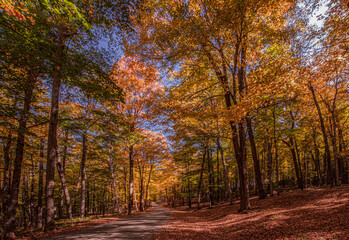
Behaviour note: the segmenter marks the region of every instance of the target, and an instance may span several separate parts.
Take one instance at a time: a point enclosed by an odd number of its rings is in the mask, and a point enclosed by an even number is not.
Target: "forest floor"
[[[310,188],[303,190],[295,190],[291,192],[284,192],[279,196],[275,196],[260,200],[256,198],[251,198],[251,209],[248,214],[238,214],[239,204],[237,201],[233,206],[226,203],[216,205],[211,208],[205,207],[197,211],[194,204],[192,209],[183,207],[172,209],[174,213],[173,217],[163,229],[160,233],[156,234],[156,239],[235,239],[336,239],[340,240],[349,239],[349,184],[344,186],[333,188]]]

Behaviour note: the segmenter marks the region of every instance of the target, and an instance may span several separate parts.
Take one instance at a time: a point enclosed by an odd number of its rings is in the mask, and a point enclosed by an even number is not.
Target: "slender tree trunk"
[[[62,219],[64,214],[63,212],[64,210],[64,193],[62,188],[61,187],[60,200],[58,207],[58,219]]]
[[[337,120],[338,137],[339,145],[339,152],[340,158],[339,156],[340,170],[340,178],[342,182],[342,183],[346,183],[345,174],[345,166],[344,161],[345,157],[343,156],[344,144],[345,146],[343,135],[343,131],[339,124],[339,120]]]
[[[51,96],[51,108],[49,124],[48,140],[47,153],[46,176],[46,199],[45,204],[46,210],[45,227],[45,231],[50,231],[54,229],[54,219],[56,208],[55,210],[54,195],[54,189],[55,165],[55,160],[57,152],[57,132],[59,109],[59,104],[60,88],[62,79],[62,75],[61,70],[63,63],[63,56],[65,45],[65,33],[61,29],[58,44],[58,48],[56,54],[56,63],[55,70],[53,76],[53,82]]]
[[[115,203],[117,210],[118,215],[121,215],[120,207],[119,202],[117,190],[116,185],[114,173],[113,166],[113,161],[111,155],[109,157],[109,164],[111,179],[112,184],[114,193],[115,201]]]
[[[6,144],[4,141],[3,146],[4,161],[3,178],[3,183],[0,196],[2,200],[1,210],[0,215],[1,220],[0,222],[0,226],[2,226],[3,218],[7,208],[7,201],[9,197],[10,173],[11,169],[10,168],[10,151],[12,143],[12,130],[10,129],[6,140]]]
[[[218,137],[217,142],[217,148],[219,149],[221,157],[221,162],[222,162],[224,178],[225,182],[225,186],[226,190],[228,193],[229,200],[231,205],[233,204],[233,196],[230,182],[228,172],[226,165],[225,159],[224,157],[224,153],[223,149],[220,144],[220,140]]]
[[[139,177],[140,187],[139,204],[139,208],[141,212],[144,212],[144,199],[143,195],[144,191],[144,167],[140,166],[139,167]]]
[[[87,201],[85,213],[85,216],[88,217],[90,212],[90,187],[89,180],[87,180],[86,183],[87,187],[86,188],[86,200],[87,198],[86,202]],[[90,178],[85,177],[88,179]]]
[[[188,207],[191,208],[192,208],[191,190],[190,177],[190,168],[189,161],[188,159],[186,171],[187,173],[187,180],[188,196]]]
[[[23,109],[20,114],[17,138],[16,153],[14,161],[14,167],[12,177],[11,187],[9,192],[9,199],[6,205],[5,215],[4,220],[4,238],[10,238],[10,234],[14,232],[16,227],[15,222],[16,215],[18,202],[19,190],[21,178],[23,157],[24,152],[25,138],[27,127],[27,123],[29,116],[30,108],[31,110],[32,97],[34,89],[37,79],[37,74],[36,74],[28,70],[28,75],[26,81],[26,87],[24,97]]]
[[[127,167],[125,166],[123,167],[124,173],[124,190],[125,192],[124,197],[124,201],[126,205],[127,203],[127,198],[128,194],[126,193],[128,193],[127,188]],[[126,211],[127,213],[127,208]]]
[[[327,164],[327,168],[326,183],[329,184],[333,184],[332,170],[331,161],[330,149],[329,146],[327,134],[324,122],[319,104],[318,103],[313,86],[309,84],[308,87],[312,94],[313,98],[319,117],[321,128],[322,133],[325,146],[325,161]]]
[[[85,131],[82,136],[82,155],[80,167],[81,183],[81,198],[80,213],[80,217],[83,218],[85,217],[86,199],[86,173],[85,168],[87,153],[87,134]]]
[[[273,129],[273,133],[275,153],[276,172],[276,187],[277,195],[280,195],[279,184],[279,167],[278,150],[277,142],[276,131],[276,119],[275,112],[275,108],[274,106],[273,113],[273,120],[274,124]]]
[[[136,211],[139,211],[139,206],[137,202],[137,193],[135,190],[134,195],[134,203]]]
[[[268,138],[267,141],[267,149],[268,167],[268,176],[269,182],[268,187],[270,196],[273,196],[273,181],[272,177],[273,173],[273,168],[272,151],[272,145]]]
[[[134,167],[133,150],[133,146],[132,144],[129,148],[129,192],[128,211],[128,215],[130,215],[132,214],[134,197],[134,175],[133,177],[134,171]]]
[[[44,141],[42,137],[40,140],[40,151],[39,170],[39,177],[38,196],[38,201],[37,220],[37,227],[38,229],[42,229],[43,225],[43,202],[44,182],[44,165],[43,161],[44,155]]]
[[[209,207],[212,207],[214,205],[213,198],[213,193],[212,184],[213,186],[212,177],[212,155],[210,150],[209,148],[207,156],[208,158],[208,178],[209,194]]]
[[[341,185],[340,178],[339,163],[339,159],[337,147],[337,141],[336,124],[335,115],[334,110],[335,106],[334,104],[332,111],[330,111],[332,116],[333,133],[332,142],[333,151],[334,155],[335,165],[335,184],[336,186],[340,186]]]
[[[246,118],[247,127],[252,155],[253,162],[254,166],[255,176],[255,180],[259,197],[259,199],[261,199],[266,198],[266,194],[263,187],[262,178],[260,168],[259,159],[258,159],[256,147],[255,142],[252,125],[251,120],[251,119],[248,115]]]
[[[81,181],[81,172],[79,169],[79,176],[76,187],[74,195],[74,198],[72,203],[72,207],[73,215],[75,215],[77,211],[75,207],[76,205],[78,195]]]
[[[317,174],[318,182],[319,186],[323,185],[322,184],[322,177],[320,161],[320,154],[317,143],[316,142],[316,132],[314,128],[313,131],[313,138],[315,153],[315,158],[312,152],[312,156],[314,163]]]
[[[200,173],[200,177],[198,185],[197,202],[197,208],[200,209],[201,193],[201,189],[203,174],[205,162],[206,158],[207,148],[205,145],[204,150],[202,164]]]
[[[303,188],[305,187],[304,184],[305,184],[304,181],[304,175],[303,173],[302,166],[301,162],[300,153],[298,149],[298,146],[296,138],[294,138],[294,144],[296,152],[297,159],[299,168],[300,180],[301,178]]]
[[[146,202],[146,206],[148,207],[150,206],[149,201],[149,186],[151,178],[152,170],[153,170],[153,166],[151,163],[151,166],[148,177],[146,188],[146,194],[145,198]]]
[[[57,153],[56,164],[59,175],[61,181],[62,195],[63,195],[61,201],[63,201],[63,197],[65,197],[66,206],[69,219],[72,219],[72,207],[71,207],[69,191],[67,186],[66,181],[65,175],[64,168],[61,161],[60,156],[58,151]],[[61,206],[62,208],[64,207],[62,206]],[[63,213],[63,208],[62,211]]]
[[[243,213],[247,213],[247,210],[250,209],[249,193],[248,184],[247,167],[246,144],[246,135],[244,126],[243,122],[238,124],[239,130],[239,134],[238,139],[233,130],[233,136],[234,148],[239,170],[240,190],[240,207],[239,212]],[[239,85],[239,93],[242,98],[246,92],[247,87],[246,82],[246,65],[247,67],[246,58],[246,43],[247,42],[243,41],[241,51],[241,65],[239,71],[238,79]],[[237,154],[236,150],[239,150],[238,154]]]
[[[220,202],[221,194],[221,180],[220,169],[219,152],[218,148],[217,147],[216,154],[216,162],[217,174],[216,185],[217,183],[216,192],[216,200],[218,204]]]
[[[35,193],[34,188],[35,190],[35,169],[33,161],[32,160],[31,178],[30,195],[29,201],[30,223],[30,227],[32,227],[32,228],[36,227],[35,210],[34,203]],[[31,157],[32,159],[32,156]]]
[[[283,140],[283,141],[289,148],[291,152],[294,165],[298,187],[298,188],[303,190],[303,185],[300,173],[300,168],[299,170],[298,162],[294,145],[294,142],[293,137],[290,137],[290,143],[287,142]]]

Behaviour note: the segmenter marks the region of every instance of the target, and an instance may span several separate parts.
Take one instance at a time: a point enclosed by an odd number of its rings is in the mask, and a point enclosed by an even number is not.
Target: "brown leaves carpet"
[[[244,239],[334,239],[342,240],[349,239],[349,185],[335,188],[312,188],[301,191],[285,192],[280,195],[261,200],[255,198],[251,200],[251,211],[247,214],[238,214],[239,203],[235,203],[234,205],[222,204],[217,205],[210,209],[208,207],[198,210],[194,209],[180,208],[174,209],[174,216],[167,224],[160,233],[156,235],[155,239],[227,239],[231,240]]]

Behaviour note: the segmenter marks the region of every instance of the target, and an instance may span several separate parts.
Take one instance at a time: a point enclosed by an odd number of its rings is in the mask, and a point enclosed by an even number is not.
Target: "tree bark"
[[[250,208],[249,193],[248,188],[247,165],[247,159],[245,153],[246,144],[246,140],[245,131],[242,123],[238,124],[231,120],[229,122],[232,132],[232,136],[234,148],[235,156],[238,165],[240,184],[241,185],[240,190],[240,207],[239,212],[245,213]],[[216,75],[223,89],[226,108],[229,112],[232,107],[232,100],[235,105],[237,103],[236,84],[236,74],[240,40],[236,45],[234,60],[233,86],[233,94],[231,91],[228,83],[227,66],[223,62],[223,71],[220,70],[216,64],[212,55],[206,50],[203,45],[203,49],[210,61],[212,65]],[[243,97],[245,88],[244,83],[246,76],[245,77],[246,61],[246,51],[245,47],[242,47],[241,52],[241,67],[239,71],[239,89],[240,97]],[[222,60],[224,57],[222,55]]]
[[[268,188],[270,196],[273,196],[273,181],[272,177],[273,173],[273,167],[272,150],[272,145],[268,138],[267,141],[267,148],[268,168],[268,179],[269,181]]]
[[[139,206],[140,212],[144,212],[144,167],[139,165],[139,175],[140,189],[139,202]]]
[[[120,207],[119,202],[117,190],[116,185],[114,173],[113,166],[113,161],[111,155],[109,157],[109,164],[111,180],[113,188],[115,200],[115,203],[117,210],[118,215],[121,215]]]
[[[276,131],[276,119],[275,112],[275,108],[274,106],[273,113],[273,122],[274,124],[273,129],[273,133],[275,153],[276,172],[276,187],[277,195],[280,195],[279,184],[279,167],[278,150],[277,142]]]
[[[39,172],[39,177],[38,196],[38,201],[37,220],[37,227],[40,231],[42,229],[43,225],[43,202],[44,182],[44,165],[43,161],[44,155],[44,140],[42,137],[40,140],[40,149]]]
[[[134,197],[134,167],[133,150],[133,146],[132,144],[129,148],[129,192],[128,211],[128,215],[130,215],[132,214]]]
[[[58,47],[55,58],[56,60],[56,64],[53,75],[53,82],[51,96],[51,108],[49,126],[47,152],[46,179],[46,199],[45,204],[46,210],[45,227],[45,231],[50,231],[54,229],[54,219],[56,208],[55,210],[54,195],[54,189],[55,165],[55,160],[57,152],[57,132],[59,109],[59,104],[60,88],[62,79],[62,75],[61,70],[63,63],[63,56],[65,45],[65,33],[61,29],[60,34],[58,41]]]
[[[211,151],[209,148],[207,156],[208,158],[208,178],[209,194],[209,205],[211,208],[214,204],[213,195],[213,191],[212,187],[213,183],[212,172],[212,156]]]
[[[69,219],[72,219],[72,207],[71,207],[69,191],[66,182],[65,173],[64,168],[61,161],[60,156],[58,150],[57,153],[56,164],[59,175],[61,182],[62,191],[64,198],[65,196],[65,201],[68,215]],[[62,210],[63,212],[63,209]]]
[[[30,195],[29,198],[29,209],[30,223],[29,221],[30,227],[35,228],[36,226],[35,209],[34,205],[35,193],[34,188],[35,190],[35,169],[32,157],[31,155],[32,162],[31,177]],[[29,181],[28,182],[29,184]]]
[[[289,148],[291,152],[293,161],[296,174],[296,176],[298,187],[299,189],[303,190],[303,183],[301,178],[300,171],[298,164],[298,162],[295,149],[293,137],[290,137],[290,143],[287,142],[283,140],[283,141]]]
[[[266,194],[263,187],[262,178],[260,168],[259,160],[257,154],[256,146],[254,137],[252,125],[250,116],[247,116],[246,119],[248,133],[249,137],[250,147],[251,149],[253,162],[255,174],[255,178],[259,199],[263,199],[266,198]]]
[[[226,190],[228,193],[229,200],[231,205],[233,204],[233,199],[232,190],[229,178],[228,171],[226,166],[226,162],[224,157],[224,153],[223,149],[220,144],[220,140],[218,137],[217,142],[217,148],[219,149],[221,157],[221,162],[222,162],[224,178],[225,182],[224,181]]]
[[[76,214],[77,211],[76,208],[75,208],[78,195],[81,181],[81,172],[79,169],[79,176],[76,187],[73,200],[72,205],[73,216],[75,214]]]
[[[327,164],[327,168],[326,183],[329,184],[333,184],[332,170],[331,161],[330,149],[329,146],[327,134],[324,122],[319,104],[318,103],[313,86],[309,84],[308,87],[312,94],[314,103],[316,107],[319,117],[320,124],[324,142],[325,146],[325,161]]]
[[[187,181],[188,197],[188,207],[191,208],[192,208],[191,190],[190,177],[190,168],[189,161],[188,159],[186,171],[187,173]]]
[[[200,177],[198,185],[197,202],[197,208],[200,209],[201,193],[201,189],[203,174],[205,162],[207,150],[207,148],[205,145],[204,150],[202,164],[200,173]]]
[[[86,203],[86,173],[85,168],[87,153],[87,134],[85,131],[82,136],[82,155],[80,168],[81,182],[81,198],[80,213],[80,217],[83,218],[85,217]]]
[[[315,152],[315,157],[312,152],[312,158],[314,162],[316,172],[317,172],[318,183],[320,187],[322,184],[322,177],[320,159],[320,154],[318,146],[316,142],[316,132],[314,128],[313,130],[313,140]]]
[[[149,188],[151,177],[152,172],[153,168],[153,164],[151,164],[151,167],[149,172],[148,179],[146,187],[146,197],[145,195],[146,206],[148,207],[150,206],[149,201]]]
[[[37,74],[30,71],[28,71],[28,75],[26,80],[24,98],[23,109],[20,114],[17,138],[16,153],[14,161],[14,167],[12,177],[12,181],[10,190],[9,199],[6,205],[5,215],[4,222],[4,235],[5,239],[10,237],[11,233],[15,231],[16,226],[15,223],[15,219],[17,210],[19,191],[20,184],[22,171],[22,166],[24,150],[26,130],[27,130],[27,123],[29,116],[30,108],[31,110],[32,97],[34,89],[37,79]]]
[[[3,146],[4,161],[3,178],[3,183],[1,191],[2,206],[0,214],[1,214],[1,221],[0,223],[2,227],[2,220],[4,215],[7,208],[7,201],[9,196],[10,176],[10,151],[12,143],[12,130],[10,129],[6,140],[6,144],[4,141]]]

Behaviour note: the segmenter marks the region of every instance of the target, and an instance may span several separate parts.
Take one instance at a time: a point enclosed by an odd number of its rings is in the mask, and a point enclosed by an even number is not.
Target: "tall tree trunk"
[[[71,207],[69,191],[66,182],[65,173],[64,168],[61,161],[60,156],[58,150],[57,153],[56,164],[59,175],[61,182],[62,194],[64,195],[61,197],[65,197],[65,201],[68,215],[69,219],[72,219],[72,207]],[[62,198],[61,202],[63,200]],[[63,209],[62,210],[63,212]]]
[[[78,195],[81,181],[81,172],[79,169],[79,176],[76,187],[73,200],[72,205],[72,206],[73,215],[76,214],[77,211],[75,207],[76,205]]]
[[[136,211],[139,211],[139,209],[137,201],[137,194],[135,190],[134,195],[134,203]]]
[[[259,199],[262,199],[266,197],[266,194],[263,187],[262,178],[260,168],[259,159],[258,159],[256,147],[255,142],[252,125],[250,116],[247,116],[246,119],[248,133],[249,137],[250,147],[251,149],[253,162],[255,175],[255,180],[259,197]]]
[[[220,166],[219,154],[219,150],[217,148],[216,153],[216,162],[217,174],[216,174],[217,176],[216,181],[217,187],[215,188],[216,190],[216,200],[218,204],[220,202],[221,192],[221,186],[220,188],[221,183]]]
[[[132,214],[134,197],[134,167],[133,150],[133,146],[132,144],[129,148],[129,191],[128,208],[128,215],[130,215]]]
[[[304,174],[303,174],[301,161],[300,154],[298,147],[297,141],[295,137],[294,139],[294,144],[296,152],[297,159],[299,168],[300,180],[301,178],[303,189],[304,187]]]
[[[320,154],[318,146],[316,142],[316,132],[314,128],[313,131],[313,140],[315,152],[315,157],[312,152],[312,156],[314,163],[317,174],[318,182],[319,186],[323,185],[322,184],[322,177],[320,161]]]
[[[208,151],[208,155],[207,153],[208,161],[208,178],[209,194],[209,205],[211,208],[214,203],[213,200],[213,193],[212,184],[213,186],[212,177],[212,154],[211,154],[212,152],[209,148]]]
[[[325,161],[327,164],[327,168],[326,183],[329,184],[333,184],[332,170],[331,163],[331,158],[330,151],[327,134],[324,122],[319,104],[318,103],[313,86],[309,84],[308,87],[312,94],[313,98],[319,117],[320,124],[324,142],[325,146]]]
[[[64,208],[64,195],[63,188],[61,188],[60,199],[60,201],[58,207],[58,218],[61,219],[63,218],[64,212],[63,214]]]
[[[6,205],[5,215],[4,220],[4,239],[9,238],[11,234],[15,231],[16,226],[15,223],[15,219],[17,210],[19,191],[20,184],[22,171],[22,166],[24,150],[26,130],[27,130],[27,123],[29,116],[30,108],[31,110],[32,97],[34,89],[37,79],[37,74],[30,71],[28,71],[28,75],[26,80],[24,98],[23,108],[20,114],[17,138],[16,153],[14,161],[14,167],[12,177],[11,187],[9,192],[9,199]]]
[[[294,142],[293,137],[290,137],[290,141],[289,143],[283,140],[283,141],[289,148],[291,152],[294,165],[298,187],[298,188],[303,190],[303,184],[300,173],[300,169],[299,169],[297,157],[294,145]]]
[[[151,178],[152,174],[151,176],[153,168],[153,164],[151,164],[151,165],[148,177],[146,188],[146,197],[145,195],[146,206],[148,207],[150,206],[149,201],[149,186]]]
[[[38,198],[37,217],[37,227],[38,229],[42,229],[43,225],[43,202],[44,182],[44,165],[43,161],[44,155],[44,140],[42,137],[40,140],[40,156],[39,165],[39,179],[38,194]]]
[[[80,167],[81,183],[81,198],[80,213],[80,217],[83,218],[85,217],[86,203],[86,173],[85,168],[87,153],[87,134],[85,131],[82,136],[82,155]]]
[[[140,166],[140,163],[138,167],[139,169],[139,177],[140,187],[139,204],[139,208],[141,212],[144,212],[144,193],[143,195],[144,191],[144,167]]]
[[[239,212],[246,212],[250,208],[249,193],[248,189],[247,166],[247,159],[245,155],[246,141],[245,131],[242,123],[238,124],[231,120],[229,122],[232,132],[232,136],[234,148],[235,156],[238,165],[240,184],[240,207]],[[210,61],[214,69],[216,75],[219,81],[223,88],[226,108],[229,112],[232,107],[232,100],[235,105],[237,103],[236,84],[236,80],[237,64],[239,52],[240,41],[237,41],[234,58],[234,64],[233,83],[233,94],[230,90],[228,82],[227,66],[223,62],[223,72],[219,69],[212,55],[206,50],[205,46],[203,46],[203,49]],[[243,97],[244,93],[244,82],[246,78],[245,74],[246,64],[246,48],[242,46],[241,53],[241,67],[239,71],[239,89],[240,97]],[[224,58],[222,55],[222,59]]]
[[[332,118],[333,131],[332,144],[334,156],[335,164],[335,178],[334,176],[336,186],[340,186],[341,185],[340,178],[339,161],[338,151],[337,148],[337,131],[335,115],[334,111],[335,105],[335,103],[331,112]]]
[[[127,188],[127,167],[125,166],[123,167],[124,173],[124,190],[125,192],[124,197],[124,201],[126,205],[127,203],[127,198],[128,196],[127,191],[128,193]]]
[[[272,145],[268,138],[267,140],[267,149],[268,167],[268,176],[269,182],[268,187],[270,196],[273,196],[273,181],[272,177],[273,173],[272,149]]]
[[[219,149],[221,157],[221,162],[222,162],[224,178],[225,182],[224,181],[226,190],[228,193],[229,200],[231,205],[233,204],[233,199],[232,190],[229,178],[228,171],[226,165],[225,159],[224,157],[224,153],[223,149],[220,144],[220,140],[218,137],[217,142],[217,148]]]
[[[339,124],[339,120],[337,120],[338,135],[339,147],[339,152],[340,158],[339,156],[340,170],[340,178],[343,183],[346,183],[345,174],[345,166],[344,161],[345,157],[343,155],[343,151],[345,147],[345,144],[343,136],[343,131]]]
[[[246,135],[244,126],[243,122],[238,124],[239,130],[239,137],[235,136],[234,131],[233,132],[233,136],[234,148],[239,170],[240,190],[240,207],[239,212],[243,213],[247,213],[247,210],[250,209],[249,193],[248,184],[247,167],[246,144]],[[247,67],[246,58],[246,40],[241,39],[243,40],[241,51],[241,63],[239,71],[238,79],[239,87],[239,95],[243,98],[247,88],[246,81],[246,65]],[[241,21],[244,22],[244,16]],[[238,154],[237,154],[236,150],[239,150]]]
[[[35,169],[33,161],[32,160],[31,178],[30,194],[29,199],[29,209],[30,223],[30,227],[34,228],[36,227],[35,210],[34,204],[35,194],[35,190],[34,192],[35,186]],[[33,157],[31,156],[31,160],[32,159]],[[29,181],[28,182],[29,184]]]
[[[279,167],[278,150],[277,142],[276,131],[276,119],[275,112],[275,108],[274,106],[273,113],[273,124],[274,122],[273,130],[273,134],[275,153],[276,172],[276,187],[277,195],[280,195],[279,184]]]
[[[47,152],[46,177],[46,189],[45,197],[46,199],[45,204],[46,210],[45,227],[45,231],[50,231],[54,229],[55,204],[54,201],[54,189],[55,165],[55,160],[57,152],[57,132],[59,109],[59,104],[60,88],[62,79],[62,75],[61,70],[63,63],[63,56],[65,45],[65,34],[62,27],[59,36],[58,43],[58,47],[55,58],[56,60],[56,64],[55,69],[53,75],[53,82],[51,96],[51,108],[49,126]]]
[[[201,194],[201,190],[203,174],[205,162],[207,150],[207,148],[205,145],[204,150],[202,164],[200,173],[200,177],[198,185],[197,202],[197,208],[200,209]]]
[[[115,203],[117,210],[118,215],[121,215],[121,212],[119,202],[118,195],[117,191],[115,178],[114,174],[113,165],[113,161],[111,155],[109,157],[109,165],[111,180],[113,188],[115,200]]]
[[[190,175],[190,168],[189,161],[188,159],[186,171],[187,173],[187,181],[188,197],[188,207],[191,208],[192,208],[192,205],[191,190],[190,177],[189,173]]]
[[[3,179],[1,193],[0,198],[1,196],[2,202],[0,216],[1,217],[0,226],[2,226],[3,218],[4,215],[7,208],[7,202],[9,193],[10,173],[10,159],[10,151],[12,143],[12,130],[10,129],[7,137],[6,142],[3,143],[4,165],[3,174]]]

